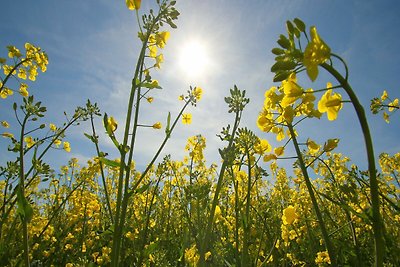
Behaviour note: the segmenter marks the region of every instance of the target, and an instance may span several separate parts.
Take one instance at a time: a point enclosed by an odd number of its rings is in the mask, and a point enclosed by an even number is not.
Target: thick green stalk
[[[131,123],[133,108],[133,104],[137,87],[136,80],[137,76],[138,78],[139,67],[142,63],[144,59],[145,51],[147,45],[144,41],[142,48],[138,61],[136,71],[134,77],[132,81],[132,86],[130,95],[129,99],[128,108],[125,127],[124,138],[122,146],[120,149],[120,154],[121,156],[120,161],[118,183],[117,193],[116,208],[114,223],[113,246],[112,251],[111,266],[116,267],[118,266],[119,257],[120,249],[120,244],[122,236],[122,227],[120,226],[120,222],[123,194],[124,177],[126,169],[125,162],[126,153],[126,149],[128,141],[129,133]]]
[[[145,52],[148,44],[148,40],[152,32],[156,22],[160,19],[160,13],[154,20],[153,24],[147,32],[145,40],[143,42],[140,54],[136,66],[134,77],[132,80],[132,85],[128,104],[128,108],[125,126],[124,137],[122,147],[119,148],[121,156],[120,163],[121,161],[119,172],[117,198],[113,240],[113,244],[111,262],[111,266],[115,267],[118,266],[119,258],[123,227],[126,214],[126,208],[129,196],[128,189],[130,174],[131,161],[133,153],[133,147],[130,147],[129,152],[129,162],[125,165],[127,151],[126,150],[127,147],[132,118],[133,107],[134,99],[138,89],[137,102],[138,104],[140,101],[140,87],[137,83],[138,78],[141,74],[143,68],[145,56]],[[135,111],[136,112],[131,143],[134,144],[137,126],[137,118],[139,110],[139,106],[137,103]],[[124,181],[124,175],[125,177],[125,184]]]
[[[205,262],[204,253],[207,253],[206,248],[210,241],[210,236],[212,229],[214,220],[215,210],[218,203],[219,197],[220,192],[222,188],[223,180],[226,168],[228,167],[228,160],[224,159],[222,164],[220,173],[218,179],[210,212],[208,219],[205,233],[204,237],[201,241],[200,240],[201,244],[199,248],[200,255],[200,259],[199,266],[205,266]],[[241,111],[237,111],[236,114],[234,126],[232,132],[227,149],[228,152],[232,149],[234,141],[234,137],[240,122],[240,115]]]
[[[250,262],[249,253],[250,231],[250,212],[251,190],[252,185],[251,180],[251,158],[248,146],[246,149],[246,155],[248,162],[248,171],[247,192],[246,200],[245,219],[246,217],[244,228],[244,236],[243,245],[242,260],[241,258],[242,263],[241,266],[246,266],[246,264]]]
[[[364,109],[358,99],[348,81],[335,69],[331,65],[324,63],[320,65],[336,78],[336,79],[342,86],[348,95],[354,107],[360,123],[364,137],[364,141],[366,146],[368,165],[371,196],[372,208],[372,226],[374,231],[375,251],[375,266],[379,267],[383,266],[383,260],[385,248],[383,237],[383,225],[380,213],[379,187],[376,172],[376,167],[372,139],[369,128]]]
[[[17,196],[25,199],[25,188],[24,159],[24,142],[25,126],[27,121],[30,116],[30,112],[29,114],[26,114],[23,122],[21,126],[20,141],[20,147],[19,154],[20,160],[19,183],[19,189],[21,196]],[[28,267],[30,266],[29,255],[29,249],[28,224],[26,216],[26,215],[25,213],[22,217],[23,236],[24,260],[25,266]],[[22,203],[18,203],[18,205],[24,204]],[[22,208],[25,210],[25,207]]]
[[[287,124],[298,159],[299,164],[303,175],[305,180],[306,185],[312,202],[315,214],[316,214],[321,231],[325,244],[327,250],[331,261],[333,266],[336,266],[336,255],[335,257],[333,246],[329,238],[329,235],[326,228],[325,224],[314,193],[312,184],[310,180],[306,166],[301,152],[299,146],[294,129],[292,124]]]

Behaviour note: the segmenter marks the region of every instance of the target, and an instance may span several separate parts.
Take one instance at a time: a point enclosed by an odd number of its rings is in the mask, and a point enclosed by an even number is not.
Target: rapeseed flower
[[[126,5],[129,10],[136,10],[140,9],[141,4],[141,0],[126,0]]]
[[[303,95],[304,91],[297,83],[297,79],[295,73],[292,73],[286,80],[282,81],[283,93],[284,91],[284,96],[281,102],[281,106],[284,108],[292,104]]]
[[[195,96],[196,100],[200,101],[199,100],[201,99],[203,91],[202,88],[198,87],[195,87],[193,91],[193,95]]]
[[[322,97],[318,103],[318,111],[322,113],[327,113],[328,120],[333,121],[331,120],[336,120],[339,111],[342,107],[343,106],[342,102],[342,98],[340,94],[336,93],[332,93],[332,89],[330,89],[326,91],[326,92]],[[331,87],[331,83],[327,83],[327,88]]]
[[[282,220],[284,225],[289,225],[296,221],[295,220],[299,219],[299,217],[297,213],[296,214],[296,209],[291,205],[290,205],[285,209],[283,211]]]
[[[63,143],[63,148],[66,152],[70,152],[71,151],[70,144],[70,143],[66,141],[64,142]]]
[[[1,125],[5,128],[9,128],[10,126],[8,122],[6,121],[1,121]]]
[[[192,115],[189,113],[186,113],[182,114],[182,120],[183,124],[191,124],[192,120]]]
[[[161,129],[162,127],[162,126],[161,122],[157,122],[153,124],[152,127],[152,128],[157,129]]]
[[[308,44],[304,52],[303,64],[306,68],[309,77],[313,82],[317,78],[318,74],[318,65],[323,63],[330,58],[330,48],[319,36],[315,26],[312,26],[310,29],[311,40]]]
[[[19,92],[22,96],[27,97],[29,96],[29,92],[27,90],[27,86],[28,88],[27,84],[23,83],[20,84]]]
[[[25,143],[26,143],[28,148],[32,147],[35,143],[35,142],[31,136],[28,136],[24,138]]]

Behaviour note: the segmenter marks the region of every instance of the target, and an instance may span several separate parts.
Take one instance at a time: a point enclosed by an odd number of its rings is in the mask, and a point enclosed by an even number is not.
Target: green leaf
[[[287,29],[288,33],[292,35],[294,32],[294,28],[293,24],[289,21],[287,21],[286,24]]]
[[[136,195],[137,194],[140,194],[144,192],[149,188],[151,183],[147,183],[149,184],[146,184],[139,188],[135,190]]]
[[[172,27],[170,28],[176,29],[177,27],[172,21],[168,20],[167,23]]]
[[[285,36],[281,34],[279,40],[277,42],[281,47],[286,49],[290,49],[291,45],[289,39]]]
[[[101,156],[100,161],[103,163],[108,166],[113,167],[118,167],[120,166],[120,162],[119,162],[112,160],[107,159],[107,158],[102,157]]]
[[[111,129],[109,129],[108,124],[108,117],[107,113],[105,113],[103,119],[103,124],[105,128],[107,133],[109,134],[107,135],[111,135],[112,133]]]
[[[287,71],[278,71],[275,75],[273,81],[274,82],[280,82],[284,80],[289,76],[291,72]]]
[[[95,138],[93,136],[86,133],[84,133],[85,136],[94,143],[96,143],[95,140]]]
[[[294,35],[297,37],[295,38],[300,38],[300,30],[298,28],[294,28]]]
[[[20,186],[18,186],[17,193],[17,205],[18,203],[17,212],[20,215],[21,219],[27,222],[28,222],[32,219],[33,215],[33,209],[32,207],[23,194]]]
[[[295,62],[291,61],[277,61],[271,68],[271,72],[277,72],[283,70],[291,70],[295,68],[297,64]]]
[[[165,131],[166,135],[169,137],[171,132],[170,131],[170,124],[171,116],[170,112],[168,112],[167,121],[167,123]]]
[[[284,54],[285,51],[283,49],[277,48],[273,48],[271,51],[272,53],[276,55],[280,55]]]
[[[154,85],[153,83],[145,82],[143,83],[141,83],[140,86],[145,88],[152,89],[156,88],[157,89],[162,89],[162,87],[158,85],[159,86]]]
[[[295,17],[294,22],[296,26],[301,32],[305,32],[306,27],[305,26],[304,22],[298,18],[296,18]]]

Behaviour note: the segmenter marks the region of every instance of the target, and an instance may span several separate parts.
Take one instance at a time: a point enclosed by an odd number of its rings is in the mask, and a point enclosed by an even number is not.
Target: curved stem
[[[375,266],[379,267],[383,266],[383,259],[385,248],[383,237],[383,225],[379,208],[380,204],[379,195],[379,187],[376,172],[376,168],[373,147],[372,139],[364,110],[350,85],[346,79],[330,65],[326,63],[320,65],[338,80],[337,81],[341,84],[348,95],[354,107],[360,123],[364,137],[367,154],[368,165],[371,196],[372,208],[372,226],[374,231],[375,249]]]
[[[287,124],[294,147],[295,148],[301,170],[304,177],[307,188],[313,205],[314,211],[318,220],[318,221],[325,244],[327,250],[331,261],[333,266],[336,266],[336,258],[334,252],[333,246],[329,238],[329,235],[325,226],[321,212],[318,205],[317,200],[315,196],[313,187],[309,177],[307,169],[301,152],[299,146],[294,129],[292,124]]]

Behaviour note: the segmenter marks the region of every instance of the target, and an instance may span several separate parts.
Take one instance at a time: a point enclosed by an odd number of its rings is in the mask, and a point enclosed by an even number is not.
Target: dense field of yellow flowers
[[[208,166],[203,153],[206,146],[206,139],[201,135],[189,137],[185,146],[186,156],[180,159],[158,157],[178,122],[191,123],[191,114],[185,112],[186,108],[201,101],[203,90],[199,87],[190,87],[186,95],[181,95],[182,108],[175,119],[168,114],[166,126],[156,123],[147,127],[165,130],[165,139],[145,170],[138,171],[132,159],[137,134],[139,107],[142,101],[153,101],[148,93],[159,86],[159,82],[151,78],[151,72],[160,67],[165,57],[159,52],[167,44],[169,32],[161,29],[167,25],[176,29],[175,21],[179,15],[174,1],[159,0],[159,9],[144,16],[138,36],[142,45],[133,79],[125,124],[119,123],[88,100],[86,107],[80,107],[62,126],[40,124],[47,109],[31,95],[26,80],[35,81],[39,71],[46,72],[48,57],[39,47],[27,43],[23,50],[8,45],[8,58],[1,58],[0,95],[3,101],[13,98],[21,103],[13,105],[20,130],[18,136],[8,132],[9,122],[2,120],[2,136],[8,140],[10,153],[15,153],[15,159],[0,167],[0,266],[256,266],[400,266],[400,154],[381,154],[376,164],[364,110],[347,80],[347,67],[343,59],[333,53],[314,27],[308,29],[300,19],[287,22],[287,34],[279,36],[278,47],[271,50],[276,56],[276,62],[271,68],[279,85],[266,90],[264,104],[260,109],[256,124],[262,131],[273,134],[284,145],[273,148],[267,140],[240,126],[242,113],[249,101],[244,92],[235,86],[225,100],[234,120],[219,135],[225,147],[219,150],[222,164]],[[328,139],[323,145],[304,138],[295,128],[300,122],[316,118],[336,120],[345,101],[354,105],[363,131],[368,159],[368,170],[361,170],[346,156],[335,152],[339,139]],[[98,153],[85,163],[72,158],[66,166],[54,170],[42,160],[49,148],[59,147],[70,152],[70,144],[63,139],[69,128],[79,122],[92,124],[93,133],[85,134]],[[102,151],[93,120],[102,115],[105,131],[120,155],[119,159],[110,159]],[[385,91],[382,96],[372,99],[370,108],[374,114],[382,112],[384,119],[389,122],[389,114],[399,110],[398,99],[391,99]],[[318,90],[305,89],[297,83],[297,76],[306,75],[314,82],[321,68],[325,69],[336,82]],[[279,166],[278,160],[284,156],[286,146],[294,146],[297,160],[290,171]],[[139,11],[141,0],[126,0],[127,8]],[[114,136],[118,126],[124,131],[123,141]],[[346,72],[342,74],[335,69],[342,64]],[[344,90],[346,97],[337,92],[339,88]]]

